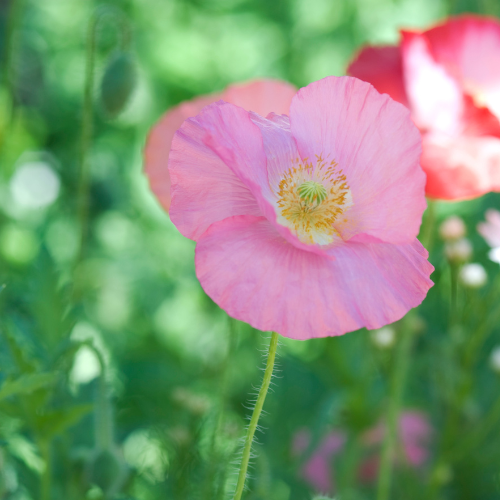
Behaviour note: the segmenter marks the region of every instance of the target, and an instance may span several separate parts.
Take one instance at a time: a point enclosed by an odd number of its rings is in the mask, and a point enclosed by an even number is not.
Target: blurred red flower
[[[362,50],[348,69],[348,73],[373,84],[378,91],[387,94],[410,108],[413,120],[422,133],[423,143],[422,166],[427,175],[426,194],[431,198],[453,200],[473,198],[490,191],[500,191],[500,23],[493,18],[465,15],[451,19],[424,32],[402,31],[400,46],[367,47]]]

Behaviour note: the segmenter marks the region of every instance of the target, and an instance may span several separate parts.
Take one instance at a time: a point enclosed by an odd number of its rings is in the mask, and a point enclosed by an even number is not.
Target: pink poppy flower
[[[432,429],[426,415],[420,411],[408,410],[402,413],[399,420],[398,435],[401,448],[395,459],[396,465],[407,465],[417,470],[426,464],[429,457],[429,446],[432,433]],[[300,469],[300,474],[304,479],[316,492],[329,493],[335,493],[335,475],[332,467],[334,459],[342,453],[348,435],[342,430],[333,430],[325,436]],[[384,423],[380,423],[367,431],[360,439],[365,448],[365,457],[360,464],[358,472],[360,480],[369,483],[375,481],[377,477],[382,443],[386,432],[386,427]],[[296,433],[293,444],[293,455],[299,457],[304,454],[310,445],[311,437],[309,430],[303,429]]]
[[[280,114],[288,113],[291,100],[297,91],[293,85],[279,80],[263,79],[240,84],[234,84],[229,86],[222,92],[198,97],[180,104],[166,112],[151,130],[147,140],[144,153],[145,159],[145,172],[149,180],[151,188],[165,210],[169,211],[171,199],[171,184],[167,166],[171,144],[174,134],[186,119],[195,116],[207,105],[221,99],[227,102],[240,106],[249,111],[253,111],[263,116],[267,116],[271,111]]]
[[[423,148],[421,163],[427,175],[426,193],[431,198],[451,200],[458,200],[476,197],[490,191],[500,191],[500,23],[493,18],[465,15],[451,19],[427,31],[419,32],[402,31],[399,47],[368,47],[363,49],[348,69],[348,73],[371,83],[381,92],[389,94],[396,100],[410,108],[414,122],[422,132]]]
[[[292,100],[289,116],[270,113],[267,118],[222,101],[207,106],[194,118],[187,119],[175,134],[169,158],[169,170],[172,182],[171,220],[183,235],[197,242],[195,262],[197,276],[206,293],[231,316],[264,331],[272,330],[290,338],[301,339],[337,335],[364,327],[377,328],[401,318],[409,309],[421,303],[432,283],[428,278],[433,268],[427,261],[427,252],[416,238],[425,206],[424,189],[425,177],[419,166],[420,136],[404,107],[357,79],[329,77],[301,89]]]

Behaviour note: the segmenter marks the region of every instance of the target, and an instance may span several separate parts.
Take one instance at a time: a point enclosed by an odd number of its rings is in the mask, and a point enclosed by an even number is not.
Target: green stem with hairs
[[[399,415],[410,357],[412,338],[412,333],[408,327],[404,325],[395,355],[395,361],[390,382],[390,397],[387,412],[387,430],[384,439],[382,449],[377,490],[377,500],[388,500],[390,493],[392,477],[392,468],[394,455],[397,443],[397,436]]]
[[[255,433],[272,377],[278,342],[278,333],[272,332],[265,371],[263,381],[257,399],[246,435],[243,453],[234,500],[240,500],[243,492],[247,474],[248,467],[250,459],[251,449]]]

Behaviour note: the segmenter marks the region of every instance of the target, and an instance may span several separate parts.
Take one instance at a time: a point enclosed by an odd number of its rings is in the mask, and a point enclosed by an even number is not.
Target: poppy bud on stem
[[[88,227],[90,171],[88,160],[88,154],[91,145],[93,122],[93,104],[94,98],[93,94],[95,66],[95,55],[97,43],[98,27],[107,16],[117,24],[120,37],[119,44],[120,50],[125,51],[129,47],[131,39],[131,31],[126,19],[120,10],[105,6],[95,10],[89,22],[86,52],[85,81],[83,103],[79,165],[79,180],[77,200],[78,212],[78,217],[80,225],[80,241],[76,264],[82,262]]]
[[[248,468],[253,440],[254,436],[271,380],[273,372],[276,353],[278,342],[278,333],[272,332],[265,371],[263,380],[256,402],[247,432],[244,446],[243,453],[234,500],[240,500],[243,492]]]

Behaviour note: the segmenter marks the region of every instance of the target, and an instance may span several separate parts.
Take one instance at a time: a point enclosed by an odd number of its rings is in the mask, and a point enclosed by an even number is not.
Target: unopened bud
[[[396,333],[393,327],[389,326],[386,326],[379,329],[371,331],[370,334],[372,342],[380,349],[385,349],[389,348],[395,343]]]
[[[496,346],[493,350],[490,355],[490,366],[495,373],[500,374],[500,346]]]
[[[136,71],[132,56],[128,53],[119,51],[114,55],[106,67],[101,83],[101,104],[107,116],[114,119],[125,107],[136,85]]]
[[[460,270],[459,276],[462,283],[466,286],[470,288],[479,288],[485,285],[487,281],[487,274],[484,268],[481,264],[475,263],[471,263],[463,266]]]
[[[450,216],[442,222],[439,229],[439,233],[441,237],[444,241],[449,241],[458,240],[465,237],[466,233],[466,227],[463,221],[460,217],[456,216]]]
[[[123,460],[120,456],[117,451],[109,449],[102,449],[96,451],[89,465],[89,477],[90,483],[99,487],[105,494],[110,495],[116,493],[126,477],[126,467]]]
[[[447,258],[450,262],[457,263],[461,263],[465,262],[471,258],[473,251],[471,242],[467,238],[463,238],[456,241],[453,241],[446,243],[444,251]]]

